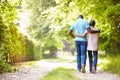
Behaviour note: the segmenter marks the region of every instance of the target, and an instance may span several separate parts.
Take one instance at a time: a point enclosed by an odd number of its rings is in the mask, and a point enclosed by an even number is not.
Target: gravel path
[[[51,69],[41,65],[33,65],[35,66],[30,66],[22,67],[17,71],[14,73],[5,73],[0,75],[0,80],[40,80],[40,78],[41,78],[51,70],[53,69]]]
[[[53,60],[55,61],[37,61],[35,65],[31,66],[22,67],[17,71],[14,73],[5,73],[0,75],[0,80],[39,80],[45,75],[52,70],[59,66],[63,67],[76,69],[76,63],[72,63],[71,61],[65,62],[60,62]],[[117,76],[109,73],[98,70],[96,74],[93,74],[89,73],[88,68],[88,66],[86,67],[87,69],[86,73],[81,73],[77,71],[74,73],[72,74],[74,75],[82,80],[120,80],[120,77]]]
[[[83,73],[76,71],[74,75],[78,78],[80,78],[82,80],[120,80],[120,76],[119,78],[117,75],[110,74],[110,73],[98,70],[96,73],[97,74],[93,74],[88,71],[85,73]]]

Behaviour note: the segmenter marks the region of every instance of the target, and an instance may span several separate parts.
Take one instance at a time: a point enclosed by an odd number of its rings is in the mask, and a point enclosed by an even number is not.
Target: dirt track
[[[74,63],[70,61],[63,62],[59,62],[55,60],[51,61],[37,61],[35,65],[31,66],[22,67],[17,71],[14,73],[5,73],[0,75],[0,80],[39,80],[45,75],[52,70],[59,66],[63,67],[76,69],[76,63]],[[120,80],[120,77],[117,76],[106,72],[100,71],[99,68],[96,74],[93,74],[89,73],[88,68],[88,66],[86,66],[86,73],[81,73],[76,70],[76,72],[72,74],[74,75],[82,80]]]

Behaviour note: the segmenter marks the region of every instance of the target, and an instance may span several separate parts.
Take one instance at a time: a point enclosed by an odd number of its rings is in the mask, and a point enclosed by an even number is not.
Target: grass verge
[[[109,55],[105,55],[99,56],[99,63],[100,61],[99,65],[103,70],[116,74],[120,76],[120,53],[119,55],[115,55],[111,54],[113,55],[107,54]]]
[[[75,71],[72,69],[70,69],[59,67],[50,72],[45,76],[41,79],[39,80],[81,80],[77,78],[72,75],[72,73]]]

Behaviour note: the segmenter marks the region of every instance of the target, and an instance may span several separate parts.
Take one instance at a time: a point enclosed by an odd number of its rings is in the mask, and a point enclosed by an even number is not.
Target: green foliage
[[[52,7],[54,7],[56,4],[54,0],[48,1],[50,0],[32,0],[29,2],[29,0],[25,2],[29,3],[27,5],[27,8],[33,12],[30,17],[31,22],[30,27],[27,28],[27,30],[29,34],[31,37],[32,38],[34,39],[35,43],[38,43],[34,46],[39,46],[40,51],[36,54],[43,54],[44,52],[45,51],[49,49],[49,50],[54,52],[58,50],[57,49],[61,47],[60,40],[58,40],[57,41],[55,32],[52,27],[52,26],[49,25],[52,24],[51,20],[51,16],[49,17],[48,15],[50,11],[49,9]],[[36,4],[36,6],[33,5]],[[36,48],[35,50],[37,50]],[[29,8],[30,7],[32,8]]]
[[[21,2],[21,0],[1,0],[0,3],[0,59],[0,63],[3,67],[0,68],[4,70],[3,66],[7,72],[5,65],[8,65],[4,62],[8,62],[12,64],[16,62],[27,60],[31,60],[33,59],[37,60],[40,58],[42,58],[42,54],[46,51],[48,50],[52,53],[56,53],[57,50],[62,48],[64,44],[62,42],[63,39],[69,41],[69,43],[73,42],[71,38],[66,35],[68,30],[69,30],[70,26],[77,18],[78,14],[83,14],[85,19],[89,21],[91,18],[96,20],[96,27],[98,27],[101,31],[99,41],[100,48],[98,49],[104,50],[110,53],[116,53],[120,51],[120,35],[119,37],[120,31],[120,1],[118,0],[22,0],[26,2],[26,4],[25,9],[31,12],[30,19],[31,21],[28,26],[27,31],[32,39],[30,40],[22,35],[23,34],[19,33],[15,22],[18,18],[17,16],[18,14],[16,6],[18,6]],[[31,40],[35,41],[34,44]]]
[[[20,50],[20,41],[18,41],[19,37],[19,34],[17,30],[16,26],[14,22],[16,15],[17,17],[15,9],[15,5],[10,4],[8,1],[5,1],[1,3],[1,9],[0,7],[1,12],[0,21],[1,25],[0,26],[0,38],[1,36],[0,43],[1,44],[0,48],[1,46],[4,52],[4,56],[6,57],[6,61],[9,62],[13,63],[15,62],[11,59],[8,59],[14,56],[15,54],[19,54]]]
[[[92,0],[94,1],[84,0],[81,1],[77,0],[73,1],[69,0],[64,0],[66,1],[61,1],[57,3],[57,5],[53,8],[51,8],[50,14],[47,15],[50,16],[51,16],[51,20],[53,20],[52,25],[51,23],[53,31],[57,30],[55,34],[56,34],[61,38],[66,38],[66,34],[69,28],[71,23],[75,20],[76,20],[77,16],[75,15],[83,14],[86,20],[87,18],[88,22],[91,18],[96,20],[96,27],[98,27],[101,31],[99,42],[100,46],[99,46],[101,50],[110,51],[118,52],[120,47],[120,36],[118,35],[120,32],[119,26],[120,26],[120,9],[120,5],[119,3],[120,1],[116,1],[110,0],[112,1],[106,0]],[[60,27],[58,31],[56,27],[56,26]],[[69,39],[68,37],[67,39]]]
[[[43,52],[40,46],[38,45],[34,45],[34,60],[39,60],[43,58]]]
[[[120,60],[120,58],[119,60],[120,55],[118,55],[119,53],[116,55],[113,54],[109,55],[105,55],[101,57],[100,56],[100,61],[106,63],[100,63],[99,66],[102,66],[102,69],[109,72],[114,73],[120,76],[120,63],[119,65]],[[106,59],[108,61],[105,62],[105,61]]]
[[[16,4],[11,4],[9,1],[5,0],[3,1],[1,1],[0,4],[0,73],[4,72],[11,71],[11,68],[9,64],[8,63],[14,64],[15,62],[14,57],[15,59],[15,55],[20,54],[21,51],[20,48],[19,34],[15,24],[14,21],[17,15],[16,8],[15,9]]]
[[[110,33],[111,37],[111,42],[112,42],[110,46],[111,49],[114,48],[114,51],[119,52],[120,48],[120,36],[117,35],[120,34],[120,3],[115,4],[117,5],[111,6],[108,10],[108,14],[107,12],[108,15],[107,16],[108,20],[110,23],[112,27],[111,28],[111,35]]]
[[[27,56],[27,60],[33,60],[34,58],[34,46],[33,42],[26,37],[25,38],[25,51]]]
[[[17,18],[18,13],[16,7],[17,5],[18,7],[19,1],[19,0],[14,1],[12,0],[4,0],[0,1],[0,73],[4,72],[8,72],[12,71],[11,64],[15,64],[17,62],[24,61],[28,59],[25,59],[27,55],[26,56],[27,50],[26,52],[25,49],[26,48],[29,49],[28,51],[30,50],[31,52],[31,53],[28,53],[31,54],[32,53],[33,48],[32,42],[29,41],[29,43],[31,43],[30,45],[31,48],[29,48],[29,46],[26,47],[25,46],[25,44],[28,44],[24,42],[24,38],[22,34],[18,32],[18,30],[15,22],[18,17]],[[29,57],[33,55],[30,55],[30,56]]]
[[[11,65],[3,61],[0,61],[0,73],[9,72],[14,72],[15,70],[15,69],[11,67]]]
[[[116,31],[119,32],[120,30],[120,29],[119,29],[115,26],[118,26],[120,21],[119,14],[120,14],[119,10],[120,12],[119,7],[119,3],[116,3],[116,5],[112,5],[111,7],[112,2],[110,2],[106,0],[101,0],[91,1],[87,0],[77,1],[71,1],[70,3],[69,0],[67,0],[69,3],[68,9],[70,11],[69,9],[76,10],[74,11],[79,13],[77,15],[81,13],[82,13],[87,20],[91,19],[91,18],[96,20],[97,24],[96,23],[96,27],[100,28],[101,32],[99,41],[100,47],[101,50],[105,50],[108,51],[108,49],[112,49],[114,45],[115,48],[114,49],[120,50],[118,46],[116,45],[120,42],[119,39],[120,41],[119,35],[118,37],[118,33],[116,33]],[[74,12],[70,14],[67,15],[69,16],[65,18],[70,20],[68,21],[72,21],[69,18],[70,16],[72,20],[72,17],[76,17],[71,15],[75,14],[74,13]],[[64,26],[62,27],[67,28],[61,31],[62,32],[66,32],[66,29],[68,29],[67,25],[68,26],[66,23],[62,25]],[[64,11],[60,8],[58,9],[62,12]],[[63,17],[61,20],[62,21],[60,22],[65,21]],[[67,3],[65,2],[60,5],[64,5]],[[71,8],[71,7],[72,4],[72,7],[75,7],[73,8]],[[114,39],[118,38],[117,39],[117,40]],[[55,13],[58,14],[60,13]],[[117,44],[115,44],[116,42]],[[113,15],[110,15],[111,14]],[[74,21],[74,18],[73,19]],[[116,24],[118,25],[115,25]]]
[[[80,80],[77,78],[75,78],[72,74],[74,70],[72,69],[68,69],[59,67],[50,72],[45,76],[41,79],[39,80],[57,80],[55,79],[60,80]]]
[[[30,0],[32,1],[26,0],[28,1],[25,1],[27,6],[27,10],[29,10],[32,12],[30,17],[31,21],[31,23],[27,29],[28,32],[31,37],[31,38],[35,40],[40,49],[40,52],[48,50],[48,49],[51,50],[53,49],[49,47],[57,47],[56,50],[59,48],[60,49],[62,48],[64,44],[62,42],[63,38],[64,39],[70,42],[74,39],[72,39],[66,35],[68,30],[69,30],[70,26],[77,18],[79,14],[83,14],[85,19],[88,21],[91,19],[95,19],[96,23],[96,27],[100,29],[101,31],[99,41],[99,50],[104,50],[111,53],[115,53],[119,51],[120,49],[120,36],[117,34],[120,34],[120,1],[118,0],[80,0],[82,1],[76,0],[49,0],[51,1],[45,0]]]

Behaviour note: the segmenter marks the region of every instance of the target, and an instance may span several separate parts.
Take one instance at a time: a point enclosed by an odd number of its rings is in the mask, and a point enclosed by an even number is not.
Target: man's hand
[[[87,31],[91,33],[100,33],[100,30],[98,29],[91,29],[90,27],[86,29],[88,30]]]
[[[71,30],[69,30],[67,34],[69,35],[73,38],[75,38],[74,34],[73,36],[73,31]]]

